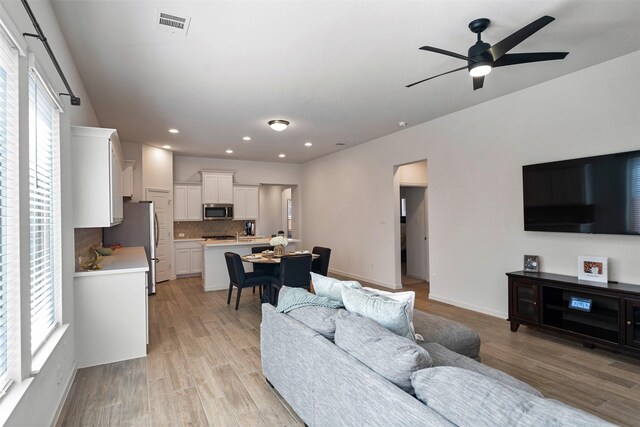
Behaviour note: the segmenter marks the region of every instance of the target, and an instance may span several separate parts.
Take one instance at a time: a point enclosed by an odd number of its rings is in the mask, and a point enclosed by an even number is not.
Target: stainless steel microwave
[[[203,204],[203,220],[214,220],[233,219],[233,205],[229,204]]]

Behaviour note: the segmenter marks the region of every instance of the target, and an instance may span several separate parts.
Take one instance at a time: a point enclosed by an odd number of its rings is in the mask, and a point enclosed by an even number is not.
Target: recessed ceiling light
[[[285,130],[289,126],[290,122],[285,120],[270,120],[269,122],[268,120],[268,125],[274,130],[279,132]]]
[[[234,151],[230,149],[227,149],[225,152],[228,154],[232,154]]]
[[[311,142],[305,142],[304,146],[305,145],[307,147],[309,147],[313,145]]]
[[[248,136],[246,136],[242,138],[244,141],[251,141],[252,138]]]
[[[282,153],[277,157],[284,158],[287,156],[283,153]]]
[[[175,134],[179,133],[179,130],[174,128],[167,130],[171,133]]]
[[[163,145],[162,148],[167,149],[171,149],[171,146],[169,145]]]

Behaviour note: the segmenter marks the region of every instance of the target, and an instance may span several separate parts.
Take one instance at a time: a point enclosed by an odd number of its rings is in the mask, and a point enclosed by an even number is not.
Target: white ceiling
[[[640,1],[577,0],[573,1],[290,1],[136,1],[52,0],[56,12],[102,127],[116,127],[122,140],[158,145],[169,144],[180,154],[253,160],[302,162],[401,130],[397,122],[405,121],[412,126],[640,49]],[[464,70],[407,89],[406,84],[465,65],[463,61],[417,49],[425,44],[464,54],[476,39],[466,25],[475,18],[486,17],[493,22],[482,36],[491,45],[544,14],[557,18],[511,52],[570,51],[565,60],[497,68],[486,78],[484,88],[473,92],[471,77]],[[155,21],[157,10],[193,18],[187,37],[156,30]],[[291,127],[282,133],[270,130],[266,123],[270,119],[289,119]],[[178,136],[167,133],[168,128],[180,128]],[[245,134],[254,138],[250,143],[241,141]],[[287,158],[279,161],[277,154],[286,152]],[[308,140],[314,144],[309,149],[302,144]],[[224,153],[227,148],[236,151],[230,156]]]

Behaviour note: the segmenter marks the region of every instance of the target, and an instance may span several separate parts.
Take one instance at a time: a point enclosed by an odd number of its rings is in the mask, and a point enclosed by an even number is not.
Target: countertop
[[[203,241],[206,239],[200,238],[176,238],[175,237],[174,242],[192,242]]]
[[[74,272],[74,277],[84,277],[100,275],[117,274],[136,272],[148,271],[149,267],[146,254],[144,247],[140,246],[138,247],[122,247],[115,251],[112,255],[103,257],[100,266],[103,268],[99,270],[82,270]]]
[[[262,238],[246,239],[246,238],[238,241],[234,240],[225,240],[221,241],[210,240],[202,241],[201,243],[204,248],[212,247],[240,246],[269,245],[271,238]],[[297,243],[301,241],[298,239],[287,239],[291,243]]]

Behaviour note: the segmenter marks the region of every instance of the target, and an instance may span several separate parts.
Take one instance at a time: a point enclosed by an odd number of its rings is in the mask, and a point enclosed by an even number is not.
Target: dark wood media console
[[[600,283],[577,280],[577,277],[546,273],[536,273],[520,271],[508,273],[509,317],[512,332],[516,332],[520,324],[535,326],[572,336],[581,339],[586,347],[600,346],[620,350],[640,355],[640,286],[621,283]]]

